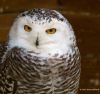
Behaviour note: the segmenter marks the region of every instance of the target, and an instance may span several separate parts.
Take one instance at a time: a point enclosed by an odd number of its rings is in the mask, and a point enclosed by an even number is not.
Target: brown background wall
[[[63,15],[67,18],[72,25],[75,31],[75,33],[77,37],[78,45],[81,53],[82,63],[82,68],[81,77],[79,94],[100,94],[100,0],[0,0],[0,42],[5,40],[6,42],[9,29],[15,17],[22,11],[34,8],[44,8],[55,9],[60,10]]]

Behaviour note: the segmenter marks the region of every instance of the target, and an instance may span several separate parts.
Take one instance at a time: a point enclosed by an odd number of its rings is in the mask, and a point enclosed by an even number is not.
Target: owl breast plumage
[[[46,39],[50,40],[45,42],[44,41],[45,39],[42,38],[47,36],[40,36],[41,33],[38,32],[38,39],[36,36],[35,46],[40,45],[43,43],[43,46],[42,46],[35,48],[37,50],[32,49],[31,47],[26,45],[26,44],[21,45],[15,37],[11,38],[13,39],[10,38],[11,41],[9,41],[8,48],[6,52],[3,57],[2,62],[2,66],[0,66],[1,71],[0,74],[0,94],[76,94],[78,90],[79,86],[80,72],[80,54],[77,46],[75,41],[75,37],[74,37],[72,32],[71,35],[68,33],[70,35],[69,40],[71,40],[71,43],[67,38],[67,43],[64,49],[64,44],[62,43],[63,46],[59,46],[59,43],[56,44],[56,47],[55,44],[55,38],[51,39],[50,38],[55,31],[54,27],[53,26],[53,30],[50,30],[51,27],[49,26],[50,27],[49,29],[50,31],[47,32],[47,28],[46,31],[47,34],[49,32],[49,38],[47,37]],[[41,21],[41,19],[44,19],[44,17],[47,21],[49,18],[49,23],[52,19],[52,18],[56,19],[62,22],[65,18],[64,19],[61,15],[54,11],[46,9],[35,9],[30,12],[26,12],[23,14],[23,13],[19,16],[17,17],[23,17],[22,15],[31,15],[29,16],[35,15],[34,21],[37,19]],[[26,35],[24,35],[25,37],[23,38],[22,35],[21,36],[25,41],[24,43],[26,43],[26,37],[27,39]],[[13,40],[15,41],[16,40],[17,44],[12,44]],[[31,29],[26,27],[24,29],[29,31]],[[50,16],[46,17],[46,19],[45,16],[47,16],[46,13]],[[70,29],[71,30],[73,29],[68,25]],[[31,39],[31,35],[29,35],[30,40]],[[41,17],[39,15],[45,15]],[[45,43],[50,43],[47,45],[48,44],[45,45]],[[58,42],[59,38],[56,41]],[[43,42],[40,41],[43,39]],[[21,43],[23,42],[20,39]],[[43,24],[44,24],[43,20],[42,23]],[[58,35],[55,34],[57,37],[59,34]],[[28,47],[30,47],[30,48],[31,49],[27,48]],[[54,47],[54,51],[53,49],[52,47]],[[14,32],[12,31],[11,31],[12,33]],[[26,33],[29,34],[29,32]],[[12,35],[9,36],[12,37]],[[73,31],[68,31],[71,32]],[[64,33],[63,36],[64,38]],[[37,42],[38,40],[38,44]]]

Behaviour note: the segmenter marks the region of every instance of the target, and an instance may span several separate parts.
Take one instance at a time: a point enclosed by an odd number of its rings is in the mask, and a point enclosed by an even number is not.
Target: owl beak
[[[36,43],[35,42],[36,46],[39,46],[39,41],[37,36]]]

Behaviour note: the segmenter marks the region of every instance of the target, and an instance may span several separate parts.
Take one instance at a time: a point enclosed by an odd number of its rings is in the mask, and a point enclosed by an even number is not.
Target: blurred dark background
[[[7,40],[7,37],[9,29],[15,17],[21,12],[29,9],[36,8],[44,8],[55,9],[61,12],[69,21],[72,25],[75,31],[76,36],[78,45],[81,53],[81,61],[82,67],[80,85],[79,93],[77,94],[100,94],[100,0],[0,0],[0,42],[3,42]]]

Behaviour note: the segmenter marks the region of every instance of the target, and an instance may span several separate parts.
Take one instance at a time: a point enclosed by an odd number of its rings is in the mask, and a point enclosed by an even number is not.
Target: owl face
[[[70,46],[74,44],[72,43],[75,43],[75,39],[73,31],[70,25],[64,17],[59,13],[57,11],[44,9],[33,9],[35,10],[28,11],[21,14],[17,17],[14,23],[11,28],[9,35],[9,47],[11,48],[16,47],[23,48],[29,51],[34,51],[32,52],[44,54],[47,56],[47,54],[51,54],[53,55],[57,53],[64,54],[68,49],[69,51]]]

